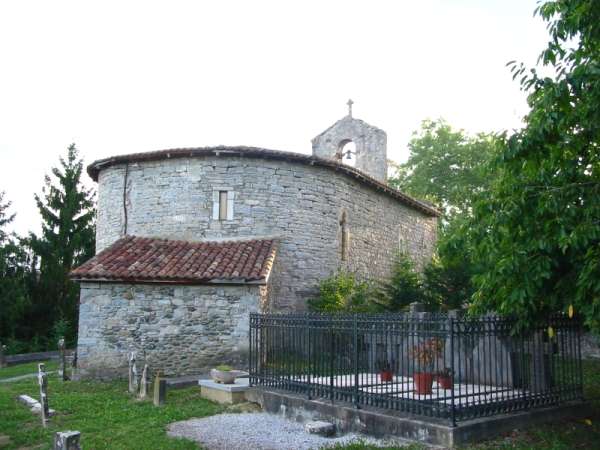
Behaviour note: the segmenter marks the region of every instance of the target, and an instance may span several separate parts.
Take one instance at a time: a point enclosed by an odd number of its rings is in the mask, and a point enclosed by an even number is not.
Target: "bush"
[[[412,302],[427,303],[423,288],[423,283],[421,275],[416,270],[414,264],[410,257],[404,253],[398,253],[394,260],[390,279],[382,283],[380,293],[380,303],[385,310],[392,312],[400,312],[406,310]]]
[[[322,280],[319,285],[319,296],[308,301],[308,306],[311,311],[332,313],[337,312],[343,312],[360,313],[373,312],[377,310],[373,288],[370,282],[364,281],[358,281],[353,274],[349,273],[339,272],[333,276]]]

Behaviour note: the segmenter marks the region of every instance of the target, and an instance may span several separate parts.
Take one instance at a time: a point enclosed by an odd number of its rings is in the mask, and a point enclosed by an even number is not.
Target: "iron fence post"
[[[311,337],[311,326],[308,315],[305,319],[305,329],[307,333],[307,357],[308,361],[307,378],[307,399],[311,401],[311,377],[312,373],[311,354],[311,344],[312,346]]]
[[[455,358],[454,357],[454,318],[450,316],[449,321],[449,336],[450,342],[451,376],[454,377],[455,364],[454,363]],[[452,377],[451,393],[451,423],[453,427],[456,427],[456,420],[455,413],[456,411],[455,404],[454,381]]]
[[[359,376],[358,372],[359,368],[358,360],[359,356],[358,343],[358,327],[357,316],[358,315],[354,314],[353,319],[353,332],[354,354],[354,362],[353,366],[354,376],[354,405],[356,409],[359,409]]]
[[[248,360],[249,382],[249,386],[253,386],[253,363],[252,365],[253,357],[252,359],[253,339],[252,327],[253,317],[253,313],[250,313],[249,322],[249,347]]]

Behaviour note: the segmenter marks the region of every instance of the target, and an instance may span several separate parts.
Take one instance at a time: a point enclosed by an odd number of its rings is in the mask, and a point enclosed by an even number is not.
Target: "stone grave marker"
[[[153,402],[155,406],[161,406],[165,403],[166,399],[167,391],[167,380],[161,377],[160,371],[157,371],[154,382],[154,387],[153,385],[154,391]]]
[[[128,389],[130,393],[136,393],[138,389],[137,367],[136,366],[136,353],[133,351],[129,353],[129,385]]]
[[[138,398],[141,400],[145,400],[147,396],[148,392],[148,365],[144,364],[140,381],[139,392]]]
[[[80,431],[66,431],[64,432],[56,432],[54,440],[54,445],[53,450],[81,450],[80,441]]]
[[[38,366],[38,382],[40,390],[40,406],[41,404],[40,413],[43,427],[46,427],[49,417],[49,411],[47,391],[48,387],[48,377],[45,371],[45,366],[42,362]]]
[[[0,368],[3,368],[7,367],[6,356],[6,346],[4,345],[0,342]]]
[[[59,366],[58,371],[59,379],[63,381],[67,381],[68,379],[66,368],[66,360],[65,341],[64,337],[61,337],[58,342],[59,356]]]

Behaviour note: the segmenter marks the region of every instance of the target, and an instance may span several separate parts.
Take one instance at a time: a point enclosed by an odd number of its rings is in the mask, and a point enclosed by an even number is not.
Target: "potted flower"
[[[442,352],[443,343],[441,339],[436,338],[432,338],[414,346],[411,353],[417,363],[418,371],[413,374],[413,378],[415,387],[415,392],[420,395],[431,394],[434,376],[433,367],[435,362]]]
[[[449,368],[445,368],[437,373],[437,381],[439,386],[443,389],[452,389],[453,385],[452,375],[453,373],[451,369]]]
[[[227,365],[220,365],[210,370],[210,374],[213,380],[218,383],[227,384],[233,384],[237,375],[237,371],[234,371],[233,368]]]
[[[381,383],[382,382],[389,382],[393,381],[393,373],[391,365],[387,360],[383,360],[378,362],[379,374]]]

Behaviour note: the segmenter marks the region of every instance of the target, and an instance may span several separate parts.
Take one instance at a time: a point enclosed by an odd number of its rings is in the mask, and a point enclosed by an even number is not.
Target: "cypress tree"
[[[79,286],[69,279],[68,275],[71,270],[93,256],[95,245],[95,194],[93,189],[88,189],[82,184],[83,163],[74,144],[68,147],[66,158],[60,157],[60,166],[52,169],[53,178],[47,175],[41,195],[34,195],[42,220],[42,231],[40,236],[30,233],[29,244],[34,253],[39,259],[39,276],[35,287],[33,319],[45,338],[55,340],[57,334],[67,333],[67,342],[72,345],[75,338],[78,319]],[[56,342],[49,342],[49,346],[54,346]]]

